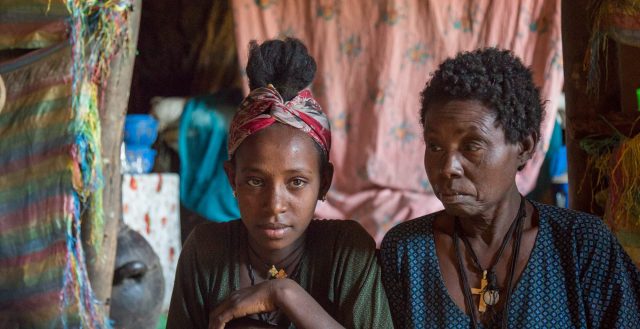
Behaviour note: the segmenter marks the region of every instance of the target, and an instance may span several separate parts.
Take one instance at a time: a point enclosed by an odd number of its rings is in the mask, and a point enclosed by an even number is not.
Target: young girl
[[[328,119],[309,91],[303,89],[310,84],[315,74],[316,64],[304,45],[297,39],[270,40],[259,46],[252,42],[247,69],[251,92],[243,101],[231,124],[229,135],[229,160],[224,166],[239,204],[241,219],[225,223],[210,223],[198,226],[186,241],[179,261],[168,319],[168,328],[221,328],[228,327],[337,328],[393,328],[387,299],[380,281],[380,270],[376,260],[374,241],[358,223],[350,220],[312,220],[317,200],[324,200],[331,183],[333,167],[329,160],[331,139]]]

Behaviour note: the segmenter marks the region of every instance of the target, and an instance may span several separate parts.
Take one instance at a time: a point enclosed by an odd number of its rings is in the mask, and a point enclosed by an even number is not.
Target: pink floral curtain
[[[461,51],[490,46],[510,49],[533,69],[535,81],[541,88],[543,98],[548,100],[541,149],[516,180],[522,193],[530,192],[535,184],[553,126],[557,101],[563,82],[560,18],[560,0],[452,0],[448,1],[424,0],[313,0],[305,1],[283,0],[232,0],[236,38],[241,65],[246,64],[249,41],[291,36],[302,39],[318,62],[318,72],[311,89],[331,119],[333,138],[331,160],[336,168],[333,185],[326,202],[318,204],[317,215],[321,218],[344,218],[357,220],[380,242],[386,231],[399,222],[438,210],[443,207],[432,192],[423,167],[424,146],[418,117],[420,92],[439,63]]]

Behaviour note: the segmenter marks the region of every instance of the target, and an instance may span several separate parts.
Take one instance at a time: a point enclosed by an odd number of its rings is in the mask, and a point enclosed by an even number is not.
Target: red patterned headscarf
[[[312,96],[310,91],[305,89],[288,102],[284,102],[280,94],[271,84],[266,87],[257,88],[251,91],[241,104],[230,125],[228,147],[229,157],[230,159],[244,139],[253,134],[278,122],[288,125],[301,130],[310,135],[313,140],[318,143],[328,159],[331,143],[331,138],[329,121],[318,103]]]

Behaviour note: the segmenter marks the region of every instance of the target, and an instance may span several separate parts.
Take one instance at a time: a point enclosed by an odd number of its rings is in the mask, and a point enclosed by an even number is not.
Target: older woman
[[[445,210],[398,225],[387,234],[382,244],[383,282],[387,292],[396,328],[640,328],[640,273],[600,219],[587,214],[528,201],[518,191],[515,181],[516,172],[525,166],[538,146],[543,106],[529,70],[510,52],[490,48],[461,54],[442,63],[422,93],[421,119],[426,147],[424,160],[427,175]]]
[[[316,64],[304,45],[296,39],[266,41],[261,45],[252,44],[247,70],[251,91],[243,101],[231,124],[229,135],[229,160],[224,167],[239,204],[241,219],[225,223],[210,223],[197,227],[185,243],[179,262],[168,318],[168,328],[280,327],[291,328],[388,328],[392,326],[387,300],[380,279],[380,270],[376,261],[374,241],[357,222],[345,220],[312,220],[316,203],[324,198],[330,186],[333,168],[329,160],[331,138],[328,119],[308,90],[303,90],[314,78]]]

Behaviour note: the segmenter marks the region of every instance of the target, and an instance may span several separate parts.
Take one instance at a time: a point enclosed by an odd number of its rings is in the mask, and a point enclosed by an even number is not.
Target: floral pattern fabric
[[[303,40],[316,60],[319,69],[310,89],[329,117],[334,141],[330,157],[336,168],[333,184],[325,202],[318,205],[317,212],[318,217],[355,219],[359,221],[379,243],[386,231],[399,222],[441,209],[441,204],[433,194],[423,166],[424,146],[419,119],[420,93],[440,62],[462,51],[489,46],[509,49],[533,69],[535,81],[547,103],[540,150],[516,179],[521,192],[526,194],[533,189],[551,134],[556,111],[557,101],[563,82],[560,18],[560,0],[488,1],[452,0],[448,1],[394,0],[349,1],[333,0],[232,0],[239,60],[242,66],[247,63],[249,42],[291,36]]]

